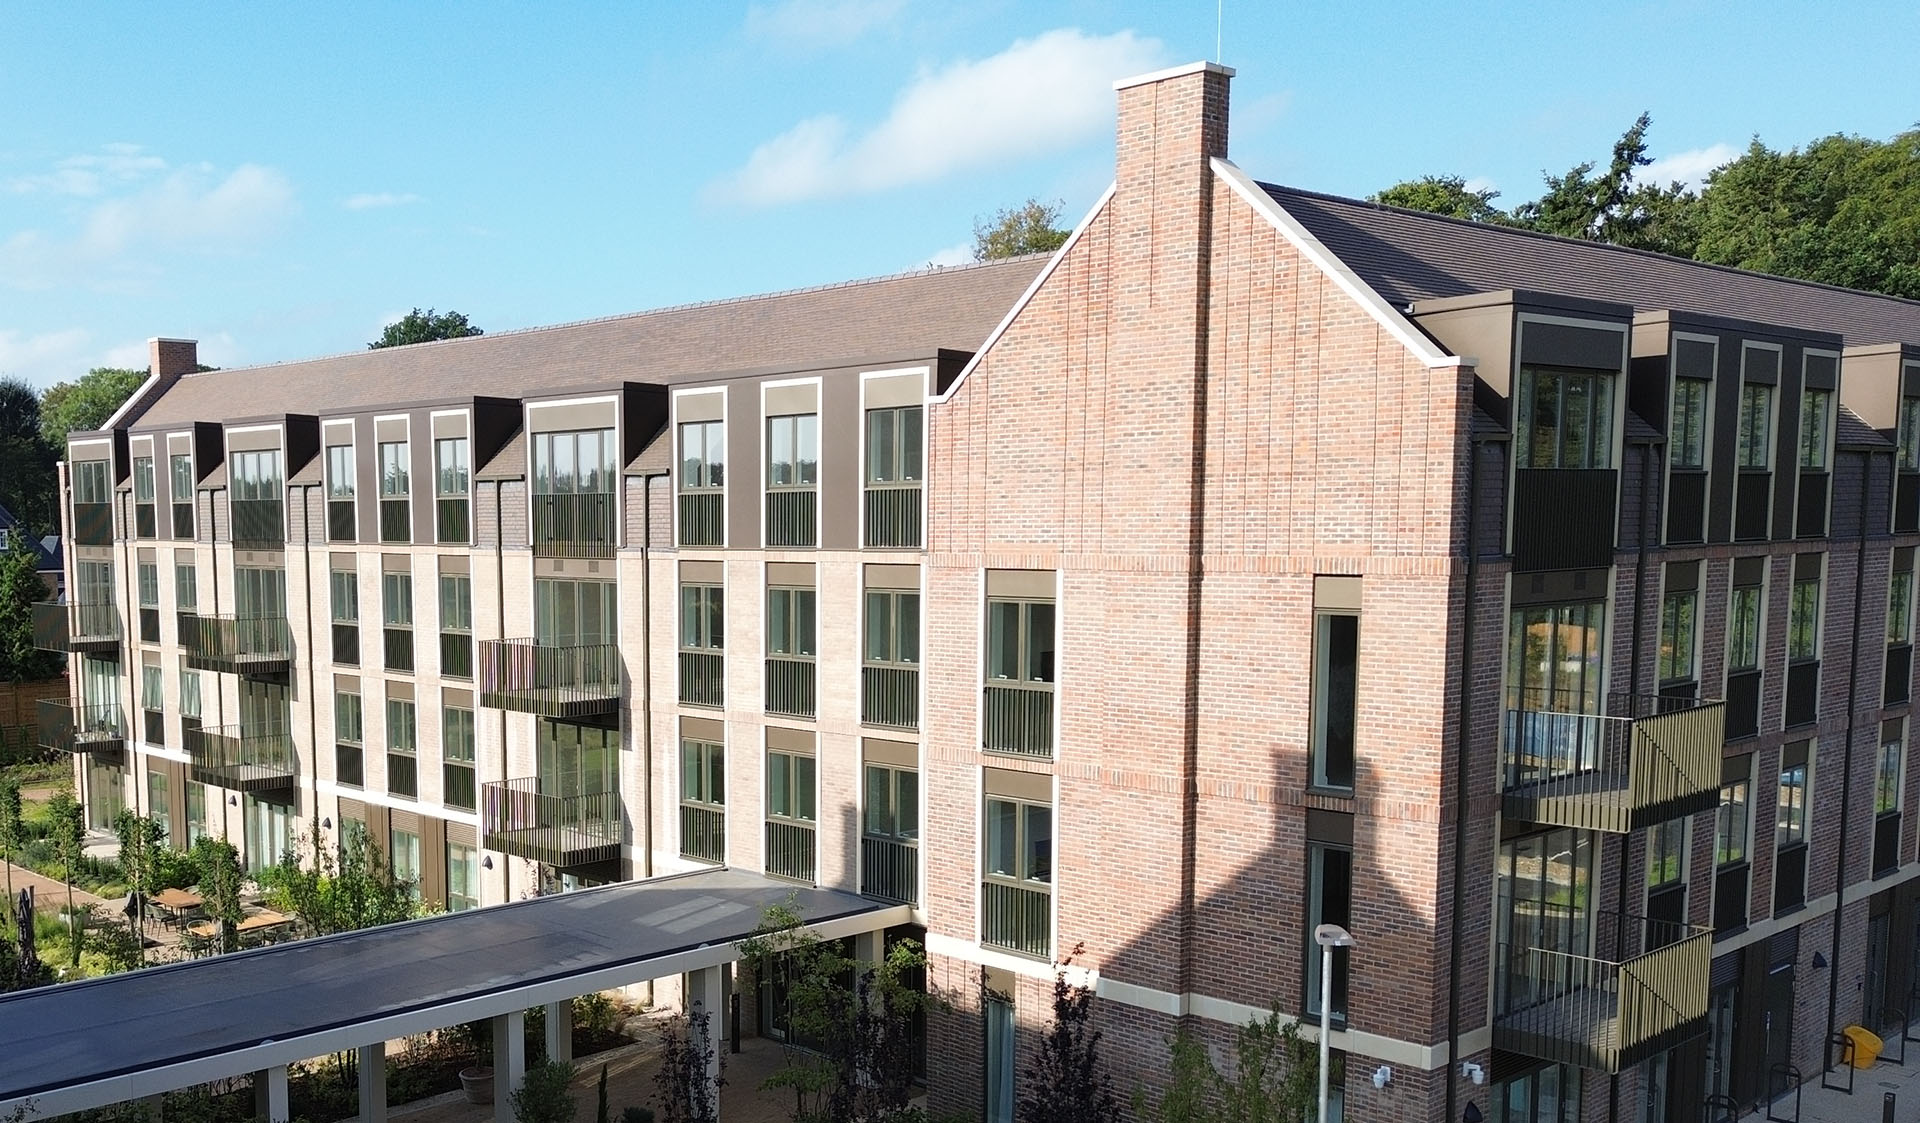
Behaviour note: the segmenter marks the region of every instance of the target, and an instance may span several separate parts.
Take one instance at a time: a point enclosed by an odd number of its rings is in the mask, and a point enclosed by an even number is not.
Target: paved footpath
[[[1884,1096],[1891,1091],[1895,1097],[1894,1123],[1920,1123],[1920,1042],[1909,1043],[1905,1066],[1881,1058],[1871,1069],[1854,1071],[1852,1095],[1844,1091],[1823,1088],[1819,1074],[1812,1074],[1802,1088],[1799,1120],[1803,1123],[1881,1123]],[[1793,1099],[1790,1094],[1773,1105],[1773,1116],[1778,1119],[1793,1119]],[[1761,1110],[1744,1117],[1743,1123],[1767,1120],[1767,1111]],[[1845,1085],[1845,1072],[1837,1069],[1829,1075],[1830,1081]]]
[[[33,887],[36,911],[53,912],[65,905],[68,899],[66,886],[62,881],[39,874],[24,867],[0,861],[0,891],[4,891],[10,871],[13,896],[16,901],[21,888]],[[118,908],[124,901],[109,901],[75,888],[72,897],[74,905],[80,908],[93,904]]]

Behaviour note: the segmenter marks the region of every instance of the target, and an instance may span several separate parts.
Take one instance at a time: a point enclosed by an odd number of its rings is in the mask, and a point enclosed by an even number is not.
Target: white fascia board
[[[144,397],[158,382],[158,372],[150,368],[148,376],[134,393],[128,397],[99,428],[104,431],[115,429],[130,420],[127,416]]]
[[[963,368],[947,391],[929,398],[932,404],[940,404],[950,400],[974,369],[989,352],[1048,280],[1067,254],[1076,246],[1093,220],[1107,205],[1113,196],[1117,186],[1117,182],[1107,188],[1013,306]]]
[[[1288,240],[1302,256],[1309,260],[1429,368],[1469,365],[1468,360],[1445,352],[1360,278],[1279,204],[1234,164],[1224,158],[1216,157],[1211,161],[1214,172]]]

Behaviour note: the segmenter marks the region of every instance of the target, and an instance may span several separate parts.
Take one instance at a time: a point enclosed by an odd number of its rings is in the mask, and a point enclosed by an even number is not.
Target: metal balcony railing
[[[76,502],[71,505],[73,541],[79,545],[111,545],[113,541],[113,528],[112,509],[109,503]]]
[[[380,539],[382,543],[406,544],[411,542],[410,498],[405,497],[381,498],[378,512]]]
[[[1039,958],[1051,958],[1050,917],[1050,892],[989,880],[982,883],[981,940],[984,944]]]
[[[157,525],[155,504],[151,502],[134,504],[136,536],[142,538],[154,538],[157,534]]]
[[[442,631],[440,635],[441,674],[445,677],[471,679],[473,674],[473,638],[469,632]]]
[[[275,548],[283,547],[286,541],[284,503],[279,499],[233,499],[229,501],[231,521],[230,539],[235,545]]]
[[[1614,469],[1520,468],[1514,474],[1513,526],[1511,540],[1514,569],[1519,572],[1604,567],[1611,563],[1616,533],[1618,474]]]
[[[919,673],[917,667],[905,665],[869,665],[862,666],[861,722],[867,724],[914,730],[918,726],[918,699]]]
[[[196,536],[196,527],[193,502],[171,502],[171,526],[172,534],[175,539],[193,540]]]
[[[770,875],[811,884],[815,878],[815,831],[813,827],[789,821],[769,819],[766,823],[766,872]]]
[[[392,795],[412,799],[418,798],[418,758],[411,752],[390,751],[386,754],[387,774],[387,790]]]
[[[566,494],[536,494],[532,496],[532,546],[535,556],[557,558],[609,558],[614,556],[616,540],[613,495],[605,491]]]
[[[45,749],[80,754],[114,754],[125,750],[125,725],[119,703],[77,705],[65,699],[40,699],[37,708],[39,746]]]
[[[912,844],[892,839],[866,836],[861,839],[861,894],[878,900],[919,905],[917,847]]]
[[[1051,683],[1028,684],[1008,682],[991,682],[984,687],[983,747],[987,751],[1038,757],[1051,757],[1053,752],[1053,728],[1054,695]]]
[[[283,729],[251,730],[238,725],[215,727],[187,728],[184,735],[192,780],[238,791],[251,792],[283,790],[294,787],[297,773],[296,756],[291,734]]]
[[[681,492],[678,497],[679,531],[679,544],[683,546],[723,546],[725,541],[724,512],[724,491],[716,488],[706,490]]]
[[[160,643],[160,609],[156,606],[143,606],[138,607],[139,640],[144,643]]]
[[[788,490],[771,490],[766,493],[766,542],[769,547],[811,547],[817,545],[817,492],[811,489],[792,489]]]
[[[357,623],[334,622],[331,626],[332,652],[332,662],[338,665],[358,666],[360,662],[360,637]]]
[[[678,698],[685,704],[720,708],[724,703],[724,655],[718,652],[681,650],[678,661],[679,681]]]
[[[542,645],[530,638],[480,641],[477,682],[480,705],[568,720],[618,711],[621,698],[621,661],[617,644]]]
[[[813,659],[778,656],[769,656],[765,666],[765,705],[767,713],[792,717],[813,718],[816,712],[816,667]]]
[[[281,674],[289,669],[292,657],[291,631],[285,616],[202,615],[195,613],[181,613],[178,617],[179,634],[190,668],[241,674]]]
[[[327,501],[327,533],[329,542],[354,542],[358,537],[355,501],[349,499]]]
[[[436,498],[436,540],[442,544],[468,544],[470,540],[470,504],[467,496],[454,496]]]
[[[110,603],[79,603],[35,602],[30,610],[34,647],[60,653],[77,652],[100,652],[117,653],[121,639],[120,620],[116,606]]]
[[[541,781],[535,776],[481,784],[483,847],[561,867],[576,866],[618,858],[623,835],[620,798],[617,791],[565,796],[543,793]]]
[[[1605,912],[1599,916],[1594,935],[1597,956],[1499,943],[1493,1046],[1549,1061],[1617,1073],[1706,1032],[1712,943],[1712,930]]]
[[[383,645],[383,666],[387,671],[412,672],[414,668],[414,653],[413,632],[411,627],[384,626],[382,631]]]
[[[918,483],[907,485],[867,485],[864,495],[865,505],[864,545],[869,548],[915,548],[920,546],[923,503],[923,489]]]
[[[1615,694],[1608,697],[1607,715],[1516,709],[1507,711],[1503,760],[1503,811],[1510,817],[1543,824],[1624,833],[1717,806],[1724,728],[1723,704],[1672,696]]]
[[[683,804],[679,807],[680,853],[682,857],[724,865],[726,859],[725,832],[725,814],[722,808]]]
[[[477,790],[475,769],[472,764],[443,762],[443,803],[449,807],[475,811]]]
[[[364,748],[358,744],[336,743],[335,764],[335,781],[340,784],[357,787],[364,787]]]

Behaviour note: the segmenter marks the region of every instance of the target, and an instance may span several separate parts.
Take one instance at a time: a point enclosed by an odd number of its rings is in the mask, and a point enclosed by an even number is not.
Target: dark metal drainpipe
[[[1857,699],[1860,661],[1859,655],[1865,555],[1870,514],[1869,501],[1875,453],[1865,452],[1863,465],[1855,573],[1855,590],[1851,639],[1846,731],[1843,752],[1842,799],[1831,946],[1828,959],[1829,989],[1825,1041],[1831,1040],[1836,1022],[1842,922],[1847,884],[1847,867]],[[1827,1060],[1828,1045],[1823,1043],[1823,1069]]]
[[[1472,728],[1474,629],[1478,547],[1477,538],[1478,505],[1477,464],[1481,446],[1492,438],[1472,435],[1468,440],[1466,553],[1460,689],[1457,707],[1458,755],[1454,780],[1455,828],[1450,931],[1448,1040],[1445,1120],[1449,1123],[1456,1118],[1456,1075],[1459,1070],[1459,1012],[1461,989],[1461,941],[1467,834],[1467,797],[1466,774]],[[1471,409],[1469,405],[1468,424],[1471,430]]]

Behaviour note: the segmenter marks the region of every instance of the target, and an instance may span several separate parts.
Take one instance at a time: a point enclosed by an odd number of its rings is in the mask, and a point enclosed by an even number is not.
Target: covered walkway
[[[683,974],[690,975],[689,1008],[721,1012],[720,968],[738,958],[735,943],[755,930],[766,907],[793,899],[809,928],[825,939],[869,934],[908,920],[909,910],[835,891],[803,888],[746,872],[718,869],[546,897],[8,995],[0,999],[0,1117],[29,1100],[36,1118],[147,1097],[217,1079],[255,1073],[263,1115],[276,1123],[286,1119],[286,1065],[333,1052],[362,1050],[363,1120],[378,1123],[386,1109],[365,1095],[382,1068],[381,1042],[485,1018],[494,1021],[496,1119],[510,1120],[506,1097],[525,1071],[520,1046],[524,1010],[588,993]]]

